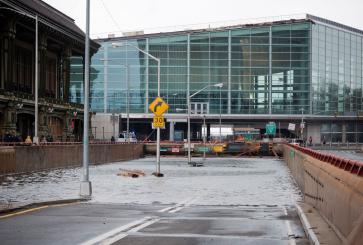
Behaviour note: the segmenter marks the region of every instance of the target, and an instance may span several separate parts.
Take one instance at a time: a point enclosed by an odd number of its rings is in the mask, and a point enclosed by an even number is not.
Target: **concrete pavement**
[[[291,207],[269,206],[193,206],[193,198],[184,202],[170,206],[154,204],[150,205],[91,204],[87,203],[65,205],[36,210],[28,213],[0,219],[0,230],[1,244],[82,244],[86,245],[97,244],[215,244],[308,244],[295,209]]]

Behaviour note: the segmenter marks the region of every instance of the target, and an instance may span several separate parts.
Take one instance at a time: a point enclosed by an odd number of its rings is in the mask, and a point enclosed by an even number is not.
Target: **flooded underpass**
[[[33,213],[0,220],[0,237],[10,242],[4,244],[18,244],[25,240],[29,244],[29,237],[37,237],[31,244],[57,244],[74,243],[95,244],[103,242],[107,244],[268,244],[308,244],[295,209],[295,203],[301,199],[301,195],[284,162],[273,158],[207,158],[203,167],[190,167],[185,158],[174,158],[166,157],[161,159],[161,172],[166,176],[158,179],[150,174],[155,171],[155,158],[147,158],[131,161],[90,167],[90,178],[93,190],[92,200],[88,202],[45,209]],[[78,198],[79,188],[80,168],[29,174],[25,176],[9,176],[4,179],[0,187],[1,199],[2,204],[38,202],[53,200]],[[124,169],[133,170],[140,170],[146,173],[145,177],[131,178],[116,175]],[[44,236],[33,236],[39,232],[37,227],[27,227],[23,224],[39,224],[43,226],[42,235],[55,224],[60,231]],[[7,231],[19,225],[22,236],[13,237]],[[77,236],[62,236],[63,232],[72,228],[76,228]],[[44,219],[51,216],[51,220]]]

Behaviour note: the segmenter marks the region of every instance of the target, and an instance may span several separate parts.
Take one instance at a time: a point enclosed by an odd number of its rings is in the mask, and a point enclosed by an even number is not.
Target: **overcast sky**
[[[276,16],[303,13],[308,13],[325,18],[363,30],[363,0],[137,0],[136,0],[91,0],[91,31],[92,37],[102,36],[119,31],[124,31],[148,30],[154,32],[160,27],[187,25],[191,24],[190,30],[195,24],[214,22],[221,22],[233,20],[240,20],[271,16]],[[85,0],[43,0],[73,18],[80,27],[85,31]]]

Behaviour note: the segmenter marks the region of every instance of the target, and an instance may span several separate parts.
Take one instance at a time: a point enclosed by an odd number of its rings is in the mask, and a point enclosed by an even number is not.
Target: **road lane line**
[[[197,197],[194,197],[192,198],[184,204],[181,206],[174,209],[168,212],[171,213],[175,213],[185,208],[190,206],[191,204],[197,200]]]
[[[169,211],[173,209],[177,208],[184,205],[192,200],[195,197],[190,197],[192,198],[188,198],[183,201],[181,201],[181,202],[174,205],[175,206],[167,207],[158,211],[158,212],[162,212],[160,213],[164,212]]]
[[[151,219],[151,217],[144,217],[144,218],[134,221],[125,225],[123,225],[114,229],[110,231],[100,235],[85,242],[81,243],[81,245],[91,245],[95,244],[100,243],[105,240],[118,234],[133,227],[137,226]]]
[[[108,245],[120,240],[124,238],[130,234],[130,233],[134,233],[138,231],[159,221],[161,219],[157,217],[155,218],[146,217],[136,224],[132,225],[129,227],[121,229],[121,227],[97,237],[85,243],[80,244],[83,245],[91,245],[97,243],[99,243],[103,245]],[[157,212],[164,212],[169,211],[169,213],[174,213],[179,211],[184,208],[189,206],[198,199],[196,198],[198,197],[191,197],[173,206],[162,209]]]
[[[111,237],[104,240],[99,244],[104,245],[109,245],[122,239],[129,235],[130,233],[134,233],[146,227],[159,221],[161,219],[159,218],[153,218],[153,219],[139,225],[131,229]]]
[[[170,211],[168,212],[171,213],[175,213],[183,209],[185,207],[183,206],[179,207],[177,207],[177,208]]]
[[[160,210],[157,212],[162,212],[160,213],[168,211],[176,207],[174,206],[170,207],[168,207]]]
[[[47,206],[38,207],[30,209],[24,210],[25,211],[21,211],[14,213],[9,214],[1,216],[0,215],[0,219],[6,218],[19,215],[27,213],[32,212],[39,210],[44,209],[49,207],[49,205],[45,205]]]
[[[151,220],[140,225],[129,230],[128,233],[135,232],[136,232],[142,229],[155,223],[159,221],[161,219],[159,218],[155,218]]]

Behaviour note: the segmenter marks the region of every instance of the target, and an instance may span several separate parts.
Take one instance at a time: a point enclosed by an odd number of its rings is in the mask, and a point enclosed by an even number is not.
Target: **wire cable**
[[[114,25],[115,25],[119,32],[123,32],[122,31],[120,27],[109,10],[107,6],[103,0],[100,0],[104,8],[108,14],[112,21]]]

